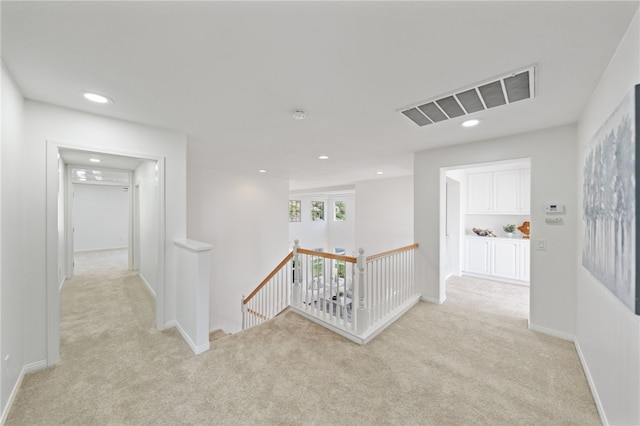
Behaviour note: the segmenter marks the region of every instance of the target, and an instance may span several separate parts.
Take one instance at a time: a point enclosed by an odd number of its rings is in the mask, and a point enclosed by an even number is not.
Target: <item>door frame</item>
[[[447,278],[446,263],[447,250],[446,229],[447,199],[446,182],[447,184],[447,172],[453,170],[468,169],[489,166],[495,166],[512,163],[528,162],[533,169],[533,162],[531,157],[524,157],[510,159],[472,163],[468,163],[440,168],[439,215],[439,282],[439,296],[438,303],[443,303],[446,299],[446,282]],[[460,215],[464,214],[466,202],[461,199],[461,210]],[[460,238],[461,240],[461,251],[464,251],[463,246],[464,232],[461,232]],[[529,294],[534,284],[533,279],[530,278],[529,285]],[[529,303],[529,315],[531,311],[531,297]],[[463,260],[461,257],[461,265]],[[529,194],[532,194],[530,189]]]
[[[166,269],[165,234],[166,207],[165,198],[165,157],[115,150],[107,150],[86,146],[80,146],[46,139],[46,165],[45,169],[46,187],[46,271],[45,275],[46,287],[46,338],[47,366],[55,365],[60,359],[60,324],[61,314],[58,275],[59,256],[65,256],[64,264],[69,266],[69,243],[68,230],[65,230],[65,250],[59,250],[58,219],[60,213],[68,217],[67,212],[69,205],[68,200],[63,203],[65,211],[60,212],[58,204],[60,171],[58,167],[60,149],[65,149],[102,154],[118,155],[156,162],[158,182],[158,220],[157,233],[158,237],[157,254],[157,276],[155,324],[156,329],[161,330],[165,328],[165,273]],[[64,226],[68,226],[67,220]]]

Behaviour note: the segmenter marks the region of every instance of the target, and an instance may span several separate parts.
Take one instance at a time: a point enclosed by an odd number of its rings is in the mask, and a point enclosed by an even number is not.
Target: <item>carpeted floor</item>
[[[63,307],[61,361],[56,367],[26,376],[7,420],[8,425],[196,424],[292,424],[500,425],[601,424],[572,343],[529,331],[526,318],[528,288],[473,279],[451,279],[448,285],[448,301],[442,305],[420,303],[365,347],[353,343],[293,313],[284,314],[260,326],[215,341],[210,351],[195,357],[174,329],[162,332],[153,329],[153,300],[138,276],[126,270],[126,256],[108,252],[106,257],[88,256],[77,260],[76,277],[65,284],[62,294]]]

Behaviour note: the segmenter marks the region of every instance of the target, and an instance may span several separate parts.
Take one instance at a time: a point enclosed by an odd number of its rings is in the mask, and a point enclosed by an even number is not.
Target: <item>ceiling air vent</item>
[[[416,124],[422,126],[467,115],[491,108],[533,98],[534,97],[535,65],[531,67],[491,79],[487,81],[423,103],[417,105],[399,111]]]

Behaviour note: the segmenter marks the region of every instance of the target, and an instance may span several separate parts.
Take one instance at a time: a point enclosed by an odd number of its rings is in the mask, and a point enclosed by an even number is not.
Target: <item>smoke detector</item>
[[[304,120],[306,117],[306,112],[303,110],[294,110],[292,114],[293,118],[297,120]]]

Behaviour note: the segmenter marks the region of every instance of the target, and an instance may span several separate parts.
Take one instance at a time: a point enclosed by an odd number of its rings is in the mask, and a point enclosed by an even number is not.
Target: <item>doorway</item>
[[[447,280],[453,279],[457,283],[462,279],[478,283],[478,287],[496,289],[501,285],[525,287],[526,294],[530,294],[530,279],[529,275],[530,251],[528,235],[517,231],[515,235],[507,234],[509,224],[518,227],[530,221],[531,161],[527,158],[495,162],[463,165],[441,169],[441,178],[440,271],[441,300],[446,299]],[[496,285],[480,286],[480,281],[493,282]]]
[[[134,264],[142,264],[135,257],[137,252],[140,258],[146,258],[150,278],[146,279],[147,284],[151,283],[155,297],[155,326],[159,329],[164,328],[165,263],[164,238],[165,207],[164,198],[164,158],[140,157],[121,152],[93,151],[47,141],[47,191],[46,195],[47,217],[47,357],[48,366],[59,362],[60,350],[60,288],[65,279],[73,275],[74,225],[72,214],[73,208],[73,185],[70,173],[71,166],[84,170],[84,177],[101,175],[104,182],[104,171],[112,169],[127,174],[128,218],[127,228],[128,268],[133,269]],[[145,200],[138,199],[139,203],[136,213],[134,207],[134,197],[131,188],[134,184],[145,189]],[[147,238],[134,239],[134,234],[139,233],[136,224],[145,229]],[[148,216],[143,217],[143,210]]]

